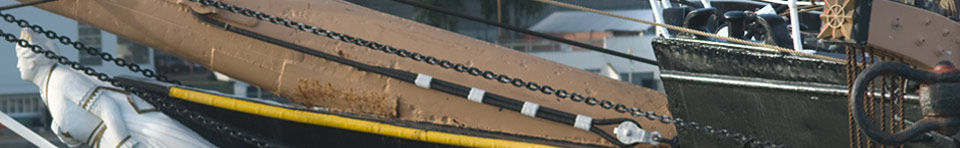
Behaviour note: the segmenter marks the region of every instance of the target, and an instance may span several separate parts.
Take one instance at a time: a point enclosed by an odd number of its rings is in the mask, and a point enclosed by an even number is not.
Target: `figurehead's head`
[[[33,81],[38,76],[37,74],[41,71],[46,71],[49,69],[40,69],[40,67],[47,67],[57,63],[55,61],[47,58],[42,54],[34,53],[30,48],[24,47],[17,45],[16,50],[18,60],[17,67],[20,71],[21,79],[29,81]],[[40,46],[41,49],[52,51],[59,54],[59,50],[53,41],[45,39],[42,35],[36,36],[34,35],[39,35],[28,29],[26,28],[21,30],[20,39],[26,40],[32,44]]]

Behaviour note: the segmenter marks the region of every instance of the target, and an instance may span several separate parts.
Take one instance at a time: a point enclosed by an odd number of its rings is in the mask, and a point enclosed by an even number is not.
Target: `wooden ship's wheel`
[[[825,23],[818,35],[818,38],[825,39],[839,39],[837,40],[851,39],[851,35],[853,23],[853,16],[855,8],[854,4],[856,0],[825,0],[825,7],[824,12],[820,16],[821,20]]]

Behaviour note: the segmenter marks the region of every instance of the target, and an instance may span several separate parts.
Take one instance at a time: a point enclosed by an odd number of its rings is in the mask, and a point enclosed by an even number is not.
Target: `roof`
[[[559,11],[551,14],[528,29],[535,31],[542,32],[560,33],[573,32],[596,32],[612,30],[627,31],[644,31],[653,25],[635,22],[588,12],[578,11]],[[653,11],[649,9],[640,9],[636,10],[620,10],[606,11],[608,12],[634,18],[653,21]]]

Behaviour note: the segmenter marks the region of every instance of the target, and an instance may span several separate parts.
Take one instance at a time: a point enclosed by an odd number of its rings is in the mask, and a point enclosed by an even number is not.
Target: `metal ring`
[[[419,53],[414,52],[413,53],[412,52],[410,56],[413,60],[417,61],[421,61],[424,60],[425,57]]]
[[[16,18],[12,15],[6,14],[4,14],[3,17],[4,20],[8,22],[12,22],[15,21]]]
[[[441,67],[448,69],[453,68],[454,66],[450,61],[446,60],[441,60],[440,63]]]
[[[30,43],[28,41],[24,40],[19,40],[16,44],[20,46],[25,47],[30,46]]]
[[[4,38],[5,40],[13,42],[11,41],[17,41],[17,38],[15,36],[11,35],[5,35]]]
[[[588,105],[592,105],[591,106],[595,105],[599,103],[599,100],[594,97],[587,97],[584,102],[585,103]]]
[[[474,67],[470,67],[469,69],[468,67],[468,73],[475,76],[480,76],[482,74],[482,70],[481,72],[478,68]]]
[[[640,109],[636,107],[631,108],[632,110],[632,116],[638,117],[641,116],[646,116],[646,112],[644,112]]]
[[[68,44],[73,43],[71,39],[67,37],[63,36],[61,36],[56,39],[58,40],[63,44]]]
[[[556,92],[556,96],[562,99],[566,99],[565,98],[569,97],[569,95],[567,91],[563,89],[558,89]]]
[[[380,50],[382,51],[385,46],[385,45],[380,44],[373,42],[371,42],[371,43],[368,47],[374,50]]]
[[[459,64],[455,64],[454,66],[454,70],[455,70],[459,72],[463,72],[467,71],[467,69],[465,65],[461,64],[457,63]]]
[[[656,116],[657,116],[655,112],[651,111],[648,111],[644,113],[647,114],[643,117],[645,117],[649,120],[656,120]]]
[[[585,99],[578,93],[571,93],[570,95],[570,99],[575,102],[579,102]]]
[[[126,66],[127,64],[126,60],[122,59],[118,59],[114,60],[114,63],[119,66]]]
[[[131,71],[138,71],[142,70],[140,66],[135,64],[131,64],[127,66]]]
[[[528,82],[526,86],[526,88],[527,88],[532,91],[536,91],[540,89],[540,87],[537,83],[533,82]]]
[[[56,33],[51,31],[46,31],[48,32],[44,32],[44,35],[48,38],[54,39],[59,39],[58,37],[60,36],[56,34],[58,33]],[[64,44],[66,44],[65,42]]]
[[[79,49],[81,50],[85,50],[88,54],[93,55],[97,55],[101,53],[104,53],[102,52],[101,52],[94,48],[88,48],[84,49]]]
[[[410,56],[411,52],[408,51],[403,49],[399,49],[396,53],[397,55],[402,57],[406,57]]]
[[[398,51],[399,49],[391,47],[388,47],[384,49],[384,52],[391,53],[399,52]]]
[[[555,91],[552,87],[545,85],[543,87],[542,85],[540,89],[543,94],[549,94],[547,95],[555,93]]]
[[[523,87],[525,83],[524,82],[524,81],[518,78],[516,78],[511,81],[511,82],[514,86],[519,87]]]
[[[621,104],[616,104],[614,108],[615,111],[621,113],[629,112],[629,107],[628,109],[625,105]]]
[[[432,56],[427,56],[425,59],[426,63],[433,65],[436,65],[440,63],[440,61],[436,58]]]
[[[15,23],[20,26],[22,27],[26,27],[30,25],[28,21],[27,23],[25,20],[16,20]]]
[[[489,71],[484,71],[483,73],[483,77],[487,79],[491,79],[491,80],[496,78],[496,74],[495,74],[491,71],[487,70]]]
[[[101,59],[108,61],[114,60],[113,56],[107,53],[101,53],[100,55]]]
[[[661,115],[660,119],[659,121],[664,124],[671,124],[675,121],[672,120],[673,118],[667,115]]]
[[[33,25],[28,27],[32,30],[32,31],[40,33],[45,32],[45,31],[41,26]]]
[[[599,104],[601,108],[606,109],[610,109],[614,107],[612,102],[611,102],[607,100],[600,100],[600,103]]]
[[[513,80],[511,78],[504,74],[502,75],[498,75],[497,80],[502,83],[509,83]]]

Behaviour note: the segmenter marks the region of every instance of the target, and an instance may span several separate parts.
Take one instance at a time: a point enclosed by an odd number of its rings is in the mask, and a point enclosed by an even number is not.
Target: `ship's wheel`
[[[853,17],[855,6],[854,4],[857,0],[825,0],[825,8],[824,12],[820,16],[821,20],[825,21],[825,25],[819,33],[818,38],[825,39],[851,39],[851,32],[853,24]]]

